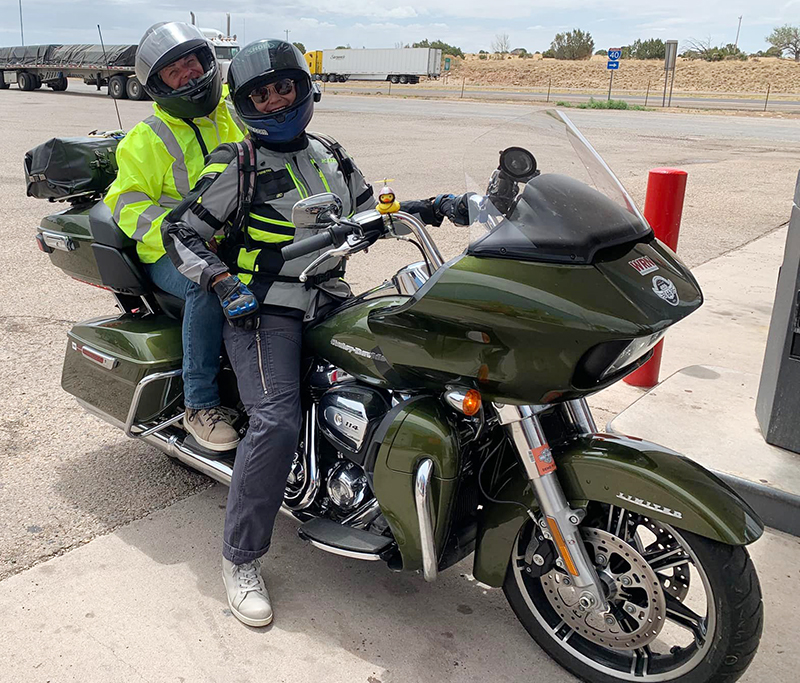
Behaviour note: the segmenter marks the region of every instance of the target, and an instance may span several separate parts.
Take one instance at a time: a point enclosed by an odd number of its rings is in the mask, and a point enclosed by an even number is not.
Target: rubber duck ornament
[[[378,196],[378,203],[376,208],[379,213],[384,214],[390,214],[400,211],[400,205],[393,190],[387,183],[392,181],[386,178],[383,182],[384,184]]]

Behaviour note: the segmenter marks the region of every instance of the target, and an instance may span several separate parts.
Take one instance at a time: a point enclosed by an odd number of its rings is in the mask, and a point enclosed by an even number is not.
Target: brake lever
[[[357,246],[357,242],[351,245],[350,241],[353,235],[349,235],[343,244],[338,247],[331,249],[317,257],[314,261],[305,268],[298,277],[299,281],[303,283],[307,281],[309,274],[325,261],[330,258],[339,257],[347,257],[351,252],[351,248]]]

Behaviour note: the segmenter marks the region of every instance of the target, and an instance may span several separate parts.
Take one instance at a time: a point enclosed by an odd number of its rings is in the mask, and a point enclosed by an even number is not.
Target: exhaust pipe
[[[183,434],[179,435],[171,430],[165,429],[141,438],[145,442],[160,450],[170,457],[178,460],[192,468],[227,486],[230,486],[233,471],[232,466],[224,462],[212,459],[194,450],[185,444]]]

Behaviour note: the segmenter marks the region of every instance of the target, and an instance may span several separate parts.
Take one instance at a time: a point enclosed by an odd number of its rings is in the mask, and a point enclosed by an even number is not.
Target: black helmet
[[[236,112],[253,137],[267,143],[281,143],[291,141],[302,135],[312,118],[314,103],[320,99],[319,89],[312,84],[310,73],[304,57],[296,47],[287,41],[274,39],[257,41],[246,46],[234,56],[228,71],[228,83]],[[255,89],[289,77],[295,82],[296,96],[294,103],[285,109],[270,113],[262,113],[257,110],[249,96]]]
[[[219,104],[221,97],[221,77],[212,45],[197,27],[180,22],[163,22],[151,26],[145,33],[138,46],[135,62],[135,73],[143,88],[158,105],[170,114],[180,119],[190,119],[209,115]],[[181,88],[173,89],[167,86],[159,75],[160,70],[179,59],[195,53],[205,72],[200,78],[194,79]]]

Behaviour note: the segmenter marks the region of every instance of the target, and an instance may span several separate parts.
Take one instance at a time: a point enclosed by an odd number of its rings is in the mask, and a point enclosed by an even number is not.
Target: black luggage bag
[[[120,139],[116,137],[106,136],[86,136],[88,137],[53,138],[27,152],[24,161],[28,196],[44,199],[57,200],[75,195],[95,193],[103,193],[115,179],[117,172],[117,166],[115,152]]]

